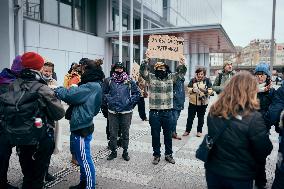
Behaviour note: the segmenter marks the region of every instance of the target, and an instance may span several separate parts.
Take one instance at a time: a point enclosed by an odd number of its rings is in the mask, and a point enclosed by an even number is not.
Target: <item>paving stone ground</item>
[[[150,189],[154,188],[173,189],[202,189],[206,188],[203,163],[195,158],[195,152],[204,137],[198,138],[196,136],[197,117],[194,121],[191,136],[182,137],[182,140],[174,140],[173,145],[174,157],[177,163],[173,165],[165,162],[163,155],[159,165],[152,165],[152,152],[150,128],[149,123],[140,120],[136,107],[134,111],[130,133],[129,152],[131,159],[128,163],[121,158],[122,150],[118,150],[118,157],[112,161],[107,161],[106,156],[110,153],[107,149],[107,143],[105,131],[106,120],[101,113],[95,118],[95,131],[93,135],[94,139],[91,144],[93,157],[95,162],[96,170],[97,188],[116,189],[132,188],[139,189]],[[79,170],[70,164],[71,156],[69,150],[69,125],[66,119],[62,119],[59,123],[62,130],[62,138],[63,148],[60,153],[52,156],[50,167],[50,173],[55,174],[58,179],[58,183],[49,183],[48,188],[57,189],[65,189],[79,182]],[[18,157],[13,149],[13,154],[11,158],[8,176],[9,181],[14,185],[21,186],[22,180],[21,170],[18,161]],[[267,160],[267,175],[270,187],[273,180],[274,170],[276,161],[278,136],[273,130],[270,136],[274,146],[273,151]],[[185,129],[187,114],[187,108],[181,112],[180,120],[178,120],[177,131],[179,135],[182,135]],[[207,127],[205,122],[203,134],[207,133]],[[161,142],[163,145],[163,137],[161,132]],[[146,110],[148,106],[148,101],[146,101]],[[213,97],[210,101],[212,102],[216,97]],[[163,146],[161,151],[164,152],[164,146]]]

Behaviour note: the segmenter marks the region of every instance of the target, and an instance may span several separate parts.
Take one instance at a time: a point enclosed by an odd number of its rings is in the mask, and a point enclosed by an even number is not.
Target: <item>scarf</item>
[[[115,71],[112,75],[112,77],[115,83],[120,83],[124,82],[124,81],[129,79],[129,78],[126,72],[123,72],[119,74],[116,72]]]

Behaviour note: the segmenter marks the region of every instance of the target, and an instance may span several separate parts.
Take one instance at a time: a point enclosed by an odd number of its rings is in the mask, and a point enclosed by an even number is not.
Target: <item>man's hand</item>
[[[186,64],[185,63],[185,57],[182,55],[180,58],[179,64],[182,65]]]

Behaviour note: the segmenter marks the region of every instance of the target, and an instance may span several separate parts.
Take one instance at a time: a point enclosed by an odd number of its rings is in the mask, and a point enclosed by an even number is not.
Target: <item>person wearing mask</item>
[[[259,103],[257,99],[257,93],[258,89],[256,79],[248,72],[244,71],[237,74],[231,79],[220,94],[218,99],[211,107],[207,118],[208,134],[211,138],[220,135],[214,143],[209,155],[208,160],[205,164],[206,176],[207,185],[208,189],[218,189],[222,188],[239,189],[253,189],[253,180],[255,179],[257,172],[257,166],[259,162],[263,162],[271,152],[273,147],[268,135],[264,121],[261,114],[258,111],[259,107]]]
[[[213,90],[218,94],[223,91],[223,89],[226,83],[228,83],[231,78],[235,73],[233,70],[232,62],[228,61],[225,61],[223,66],[223,70],[220,72],[216,78],[212,87]]]
[[[121,62],[117,62],[112,68],[112,75],[107,85],[104,85],[104,100],[107,105],[108,111],[108,115],[110,134],[110,144],[111,154],[107,158],[107,160],[112,160],[117,157],[117,139],[119,127],[121,130],[121,145],[123,149],[122,157],[125,161],[129,161],[130,159],[128,152],[129,138],[129,131],[131,123],[132,116],[132,112],[134,107],[139,100],[140,94],[139,90],[136,84],[127,74],[124,66]]]
[[[7,178],[7,174],[9,166],[9,163],[10,157],[12,153],[12,149],[14,146],[9,143],[6,139],[4,135],[3,136],[0,128],[0,142],[1,146],[0,151],[0,188],[3,189],[19,189],[9,184]],[[19,77],[20,73],[23,68],[21,64],[21,56],[16,56],[11,67],[11,69],[5,68],[1,71],[0,76],[0,95],[6,93],[9,89],[9,84],[11,84],[15,79]]]
[[[206,69],[204,68],[197,68],[195,72],[196,76],[189,81],[188,88],[189,98],[188,115],[186,127],[186,131],[184,132],[183,136],[187,136],[190,134],[192,127],[193,121],[195,117],[195,116],[197,112],[198,121],[197,132],[196,136],[201,138],[202,134],[202,129],[204,122],[204,118],[205,114],[209,101],[209,96],[213,94],[212,85],[210,79],[206,77]]]
[[[90,143],[92,139],[92,135],[94,130],[94,122],[93,118],[99,113],[101,105],[102,96],[102,92],[101,83],[104,78],[104,74],[100,65],[92,64],[92,60],[88,60],[84,66],[82,73],[81,81],[77,87],[73,86],[68,89],[61,87],[55,89],[56,95],[62,100],[69,104],[73,105],[72,113],[70,121],[71,140],[74,142],[71,144],[80,167],[80,182],[78,185],[69,187],[71,189],[86,189],[84,188],[94,189],[96,184],[95,166],[91,156],[91,148]]]
[[[175,73],[170,73],[169,66],[162,62],[155,63],[154,68],[154,73],[150,73],[149,59],[143,62],[140,66],[140,74],[147,83],[148,81],[149,91],[149,106],[150,110],[149,115],[149,123],[151,127],[153,154],[154,158],[152,162],[155,166],[159,163],[161,154],[160,147],[161,147],[160,138],[161,126],[163,129],[165,149],[165,160],[170,163],[175,164],[175,161],[172,155],[172,141],[173,119],[172,115],[173,103],[173,86],[177,78],[180,71],[185,69],[184,58],[181,58],[179,64],[178,68],[179,72]]]
[[[172,138],[176,139],[181,140],[181,137],[177,135],[176,129],[178,118],[179,120],[180,112],[184,109],[185,95],[184,83],[185,79],[184,76],[185,76],[187,69],[186,67],[178,67],[176,71],[179,73],[173,86],[173,91],[174,95],[173,100],[173,110],[172,108],[173,123]],[[180,69],[182,70],[179,70]]]

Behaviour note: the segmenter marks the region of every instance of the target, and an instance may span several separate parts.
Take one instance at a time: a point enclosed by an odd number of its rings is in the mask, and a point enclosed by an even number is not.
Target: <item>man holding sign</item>
[[[169,69],[168,65],[162,62],[157,62],[154,66],[154,73],[150,73],[149,68],[148,61],[144,61],[140,67],[140,73],[143,78],[149,83],[149,106],[150,110],[149,115],[149,122],[151,129],[153,153],[154,159],[152,163],[155,165],[159,164],[161,153],[160,149],[161,145],[160,142],[160,138],[161,126],[163,129],[165,149],[165,160],[170,163],[175,164],[172,154],[172,124],[168,124],[173,122],[172,112],[173,104],[173,85],[179,75],[179,71],[176,73],[172,73]],[[184,58],[181,58],[179,63],[180,63],[177,70],[184,70],[185,67],[184,62]],[[146,53],[147,58],[150,57]]]

